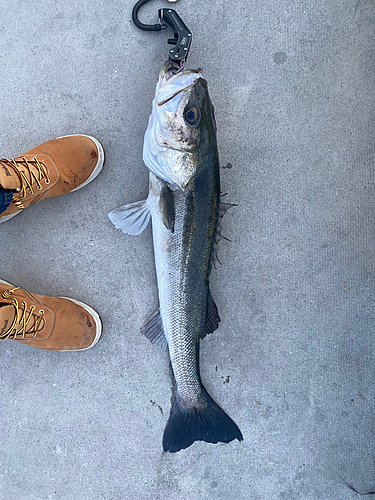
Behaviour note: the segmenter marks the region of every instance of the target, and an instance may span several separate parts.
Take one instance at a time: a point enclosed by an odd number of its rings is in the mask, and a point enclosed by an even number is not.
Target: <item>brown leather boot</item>
[[[101,336],[102,326],[99,315],[90,307],[76,300],[68,298],[41,296],[34,294],[16,287],[0,279],[0,339],[5,340],[11,339],[36,347],[48,350],[63,351],[71,351],[84,350],[94,346]]]
[[[102,169],[104,161],[104,152],[100,143],[92,137],[84,135],[71,135],[52,140],[38,146],[15,158],[9,159],[0,159],[0,186],[5,189],[14,191],[13,200],[9,208],[0,215],[0,223],[8,220],[30,205],[46,198],[57,196],[82,188],[94,179]]]

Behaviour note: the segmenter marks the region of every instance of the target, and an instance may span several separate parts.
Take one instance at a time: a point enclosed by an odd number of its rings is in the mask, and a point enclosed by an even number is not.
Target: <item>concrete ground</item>
[[[158,304],[150,227],[139,237],[126,236],[112,226],[106,214],[122,204],[147,197],[148,173],[142,162],[142,145],[159,69],[167,54],[167,33],[148,33],[137,30],[130,20],[134,0],[59,2],[55,0],[0,1],[1,125],[0,156],[11,157],[49,139],[66,134],[87,133],[101,140],[106,152],[106,164],[99,178],[80,192],[39,203],[0,227],[1,279],[41,294],[75,297],[99,311],[105,328],[98,346],[83,353],[45,352],[10,341],[1,343],[0,396],[0,500],[246,499],[253,500],[351,500],[359,496],[344,485],[347,481],[362,493],[375,490],[374,415],[374,113],[374,1],[356,0],[205,2],[181,0],[175,7],[195,35],[188,65],[203,67],[216,110],[221,164],[233,166],[222,170],[222,184],[228,200],[239,205],[223,220],[224,232],[234,243],[221,245],[222,267],[211,274],[211,287],[223,320],[218,331],[201,342],[202,378],[210,393],[241,427],[245,441],[219,445],[198,443],[177,454],[162,454],[161,439],[170,408],[171,386],[168,355],[139,335],[139,326]],[[142,20],[155,23],[157,9],[166,5],[162,0],[143,7]]]

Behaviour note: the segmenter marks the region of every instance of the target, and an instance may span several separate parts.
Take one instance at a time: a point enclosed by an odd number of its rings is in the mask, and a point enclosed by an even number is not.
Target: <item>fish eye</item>
[[[188,124],[193,126],[197,124],[198,123],[200,118],[200,114],[199,109],[195,107],[192,107],[185,110],[184,117],[185,115],[185,120]]]

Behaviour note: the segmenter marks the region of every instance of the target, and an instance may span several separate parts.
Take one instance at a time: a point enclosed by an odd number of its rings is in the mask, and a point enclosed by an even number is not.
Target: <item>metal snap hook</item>
[[[161,29],[166,28],[166,26],[162,26],[159,21],[159,24],[149,25],[143,23],[139,21],[138,17],[138,13],[141,7],[149,1],[150,0],[138,0],[138,1],[134,6],[132,12],[132,18],[135,25],[140,29],[147,31],[161,31]]]
[[[168,43],[173,45],[176,47],[169,50],[169,58],[183,65],[184,62],[187,58],[191,44],[192,38],[192,34],[175,10],[167,8],[165,9],[159,9],[158,13],[159,17],[159,24],[149,25],[139,22],[138,13],[141,7],[150,0],[139,0],[134,6],[132,12],[132,18],[135,25],[140,29],[148,31],[160,31],[167,28],[167,25],[171,27],[174,32],[174,38],[168,39]],[[175,2],[179,0],[166,0],[170,2]]]

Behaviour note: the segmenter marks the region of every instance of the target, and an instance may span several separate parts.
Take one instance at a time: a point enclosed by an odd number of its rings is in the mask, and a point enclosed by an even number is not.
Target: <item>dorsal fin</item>
[[[226,195],[221,195],[218,208],[217,215],[217,220],[216,233],[213,246],[212,252],[211,263],[214,267],[217,262],[221,263],[218,257],[219,243],[222,239],[229,241],[231,241],[230,239],[222,235],[221,231],[222,231],[221,221],[223,217],[231,207],[238,206],[235,204],[221,202],[221,198]]]
[[[200,337],[203,338],[208,334],[213,333],[218,327],[221,320],[219,316],[218,309],[216,304],[211,294],[210,290],[208,290],[207,305],[207,310],[205,323],[200,333]]]

